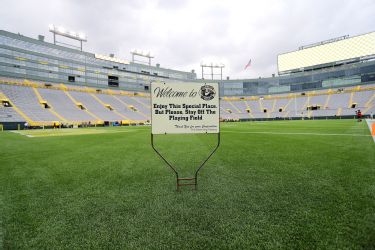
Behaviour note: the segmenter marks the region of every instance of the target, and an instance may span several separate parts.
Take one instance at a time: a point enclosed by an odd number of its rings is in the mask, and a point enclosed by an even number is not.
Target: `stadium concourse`
[[[18,128],[18,124],[22,127],[26,122],[29,127],[54,126],[82,126],[146,124],[150,123],[150,102],[148,93],[129,92],[106,89],[98,89],[60,84],[37,82],[33,81],[2,78],[0,82],[0,122],[5,127]],[[375,85],[367,85],[344,88],[305,92],[283,94],[262,96],[222,97],[220,106],[221,112],[221,120],[228,121],[263,120],[286,119],[301,119],[356,118],[356,110],[360,110],[365,117],[370,117],[375,111]]]

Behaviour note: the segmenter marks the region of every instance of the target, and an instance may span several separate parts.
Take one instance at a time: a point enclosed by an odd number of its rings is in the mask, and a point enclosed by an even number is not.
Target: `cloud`
[[[258,76],[269,76],[273,73],[277,73],[277,54],[297,49],[299,46],[347,34],[356,35],[374,30],[373,15],[375,11],[375,2],[370,0],[306,0],[302,1],[292,0],[269,0],[265,1],[243,0],[209,0],[205,1],[143,0],[112,1],[86,0],[80,1],[68,0],[56,0],[52,1],[40,0],[32,1],[22,0],[16,1],[4,0],[1,5],[7,7],[0,10],[1,29],[34,37],[40,34],[46,34],[49,23],[66,26],[77,31],[86,31],[89,40],[85,47],[88,51],[106,54],[114,53],[121,58],[130,59],[129,51],[134,48],[152,51],[156,56],[154,61],[165,67],[189,71],[194,68],[200,77],[200,61],[205,60],[222,61],[225,65],[224,74],[234,78],[258,78]],[[252,65],[247,71],[242,69],[251,57]]]

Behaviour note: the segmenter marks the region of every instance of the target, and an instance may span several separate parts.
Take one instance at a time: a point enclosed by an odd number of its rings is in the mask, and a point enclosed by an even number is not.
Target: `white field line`
[[[8,131],[10,132],[18,134],[23,136],[30,137],[30,138],[35,136],[25,134],[23,131],[18,131],[10,130],[12,131]]]
[[[304,135],[323,136],[345,136],[364,137],[368,137],[372,135],[351,134],[341,134],[323,133],[317,133],[299,132],[294,133],[288,132],[278,132],[260,131],[256,132],[246,131],[231,131],[225,130],[220,132],[224,133],[228,133],[227,132],[231,133],[250,134],[261,134],[280,135]]]
[[[251,127],[255,127],[261,123],[263,123],[262,126],[266,126],[268,125],[273,126],[278,125],[276,126],[282,125],[286,125],[291,127],[296,126],[301,126],[301,124],[294,123],[292,124],[289,122],[280,122],[276,121],[272,122],[260,121],[258,122],[246,122],[230,124],[221,124],[222,128],[231,127],[238,127],[240,125],[239,127],[244,127],[245,128]],[[324,129],[328,127],[326,126],[320,126],[311,123],[309,124],[305,123],[307,124],[303,124],[304,127],[309,128],[322,128]],[[332,125],[333,127],[338,128],[348,128],[348,125],[342,124],[338,124],[340,125]],[[361,127],[357,127],[359,128],[351,128],[354,129],[364,129]]]
[[[375,123],[375,120],[370,119],[366,119],[366,121],[370,131],[371,134],[372,132],[372,124]],[[375,144],[375,136],[372,136],[374,141]]]
[[[304,126],[304,128],[322,129],[326,129],[331,127],[315,126]],[[353,127],[349,129],[356,130],[363,130],[363,127]],[[249,125],[249,126],[238,127],[241,128],[254,128],[252,127],[260,128],[258,127]],[[334,126],[334,128],[348,128],[348,126]],[[237,127],[235,126],[222,126],[222,128]],[[289,128],[293,128],[291,125]],[[276,125],[280,125],[278,124],[273,124]],[[332,126],[331,128],[333,128]]]
[[[327,120],[321,119],[323,120],[274,120],[266,121],[268,120],[262,121],[254,121],[238,122],[234,122],[234,124],[243,123],[241,124],[247,123],[251,124],[252,123],[273,124],[286,124],[290,125],[292,123],[297,124],[304,123],[309,124],[307,123],[312,123],[320,121],[331,121],[337,123],[344,123],[351,120],[355,120],[354,119],[336,120]],[[227,123],[223,122],[223,124],[229,124],[231,123]]]
[[[14,133],[31,138],[42,137],[52,137],[67,136],[71,136],[90,135],[111,134],[118,133],[124,133],[133,132],[133,130],[119,131],[112,131],[108,130],[104,132],[100,131],[101,130],[92,130],[95,131],[99,131],[101,132],[97,132],[79,133],[70,133],[70,131],[57,131],[59,132],[55,134],[51,133],[48,133],[48,130],[44,130],[46,131],[45,134],[39,134],[31,135],[24,131],[8,131]],[[35,131],[37,130],[33,130],[31,131]]]

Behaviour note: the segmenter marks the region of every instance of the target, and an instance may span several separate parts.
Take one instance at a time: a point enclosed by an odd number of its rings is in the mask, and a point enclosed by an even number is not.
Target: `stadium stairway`
[[[327,98],[324,104],[324,109],[327,109],[331,98],[331,94],[330,92],[327,96]]]
[[[151,106],[146,104],[146,103],[140,100],[143,98],[131,97],[135,101],[148,110],[152,107]]]
[[[39,102],[31,87],[16,86],[6,85],[0,84],[0,90],[7,96],[15,110],[24,118],[27,122],[36,126],[46,126],[51,125],[56,122],[60,119],[54,115],[43,107]]]
[[[248,114],[250,119],[254,118],[253,114],[252,113],[251,109],[247,100],[244,100],[246,107],[246,111]]]
[[[248,114],[247,109],[248,109],[245,102],[243,101],[232,101],[232,103],[237,109],[237,110],[241,111],[238,114],[239,118],[246,119],[250,118],[249,117],[249,112]]]
[[[43,99],[53,106],[54,110],[62,116],[73,124],[77,124],[78,125],[85,122],[88,123],[89,121],[93,123],[96,119],[91,116],[86,112],[82,110],[66,95],[64,91],[60,90],[51,89],[45,88],[39,88],[39,92]]]
[[[363,109],[367,108],[366,103],[367,101],[371,101],[371,96],[372,98],[373,93],[369,91],[362,91],[358,92],[355,92],[355,95],[354,93],[353,98],[351,103],[352,105],[355,104],[357,108]]]
[[[26,122],[24,121],[33,122],[29,118],[12,103],[7,96],[0,91],[0,122]],[[7,107],[3,106],[3,101],[5,104],[5,102],[9,103],[9,107]]]
[[[258,100],[258,104],[259,112],[263,112],[264,114],[264,109],[263,105],[262,98],[259,98]]]
[[[38,88],[33,87],[33,90],[38,99],[40,104],[46,106],[48,106],[48,111],[50,112],[58,118],[60,122],[68,123],[72,123],[66,119],[55,111],[53,108],[53,106],[43,99],[38,90],[36,89]]]
[[[147,116],[147,115],[139,111],[138,110],[135,106],[127,102],[129,100],[126,100],[122,97],[124,96],[119,96],[113,95],[113,97],[125,107],[125,108],[130,111],[127,114],[127,115],[130,119],[131,120],[137,121],[142,120],[150,120]]]
[[[374,110],[373,110],[375,106],[375,94],[374,92],[370,99],[366,102],[365,107],[366,109],[364,110],[364,114],[368,113],[372,113],[370,112],[374,113]]]
[[[274,99],[273,101],[271,113],[270,112],[269,117],[270,119],[271,115],[273,115],[275,112],[276,105],[277,101],[277,99]]]
[[[143,102],[141,97],[134,96],[130,96],[131,99],[134,100],[136,105],[139,109],[139,110],[145,117],[146,118],[150,120],[151,112],[151,106]]]
[[[69,98],[76,106],[85,112],[93,118],[96,124],[104,123],[104,121],[94,114],[87,109],[83,104],[79,102],[66,90],[64,90],[64,92]]]
[[[95,116],[100,118],[100,120],[105,121],[121,121],[122,117],[116,114],[106,107],[102,106],[103,105],[99,102],[88,92],[69,91],[70,95],[76,100],[84,105],[86,109],[90,110],[91,113],[95,114]]]
[[[355,92],[352,92],[350,93],[349,102],[347,106],[348,108],[352,108],[351,107],[353,103],[353,99]]]
[[[242,113],[238,107],[232,102],[229,100],[228,99],[228,104],[233,108],[231,109],[236,111],[236,113],[241,114]]]
[[[282,99],[277,99],[274,104],[273,108],[272,117],[278,117],[283,114],[284,111],[283,108],[285,105],[287,101],[288,100]]]
[[[137,101],[139,102],[145,107],[149,110],[151,109],[151,99],[147,98],[143,98],[139,97],[139,99],[137,96]]]
[[[150,110],[145,108],[144,106],[139,104],[139,102],[137,102],[136,98],[132,98],[131,96],[124,95],[121,95],[117,96],[117,98],[127,105],[134,113],[137,117],[142,118],[139,120],[150,120],[150,116],[146,114],[150,114]]]
[[[100,95],[91,94],[91,96],[99,102],[102,106],[115,113],[117,116],[122,118],[123,119],[127,120],[128,118],[117,111],[111,106],[112,105],[108,103],[104,103],[98,96]]]

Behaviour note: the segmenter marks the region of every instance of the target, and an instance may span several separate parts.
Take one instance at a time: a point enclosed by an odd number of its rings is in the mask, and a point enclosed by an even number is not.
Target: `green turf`
[[[150,127],[96,128],[92,135],[89,129],[69,130],[78,135],[56,136],[57,131],[31,132],[46,135],[50,133],[56,135],[30,138],[20,134],[0,131],[0,174],[1,194],[0,207],[1,221],[0,244],[6,249],[207,249],[375,249],[375,144],[365,123],[351,121],[293,121],[232,123],[222,124],[221,146],[199,175],[199,190],[195,192],[186,187],[180,192],[176,193],[174,175],[155,154],[150,145]],[[193,172],[192,165],[196,166],[215,143],[214,135],[176,135],[155,137],[158,148],[188,176]]]

